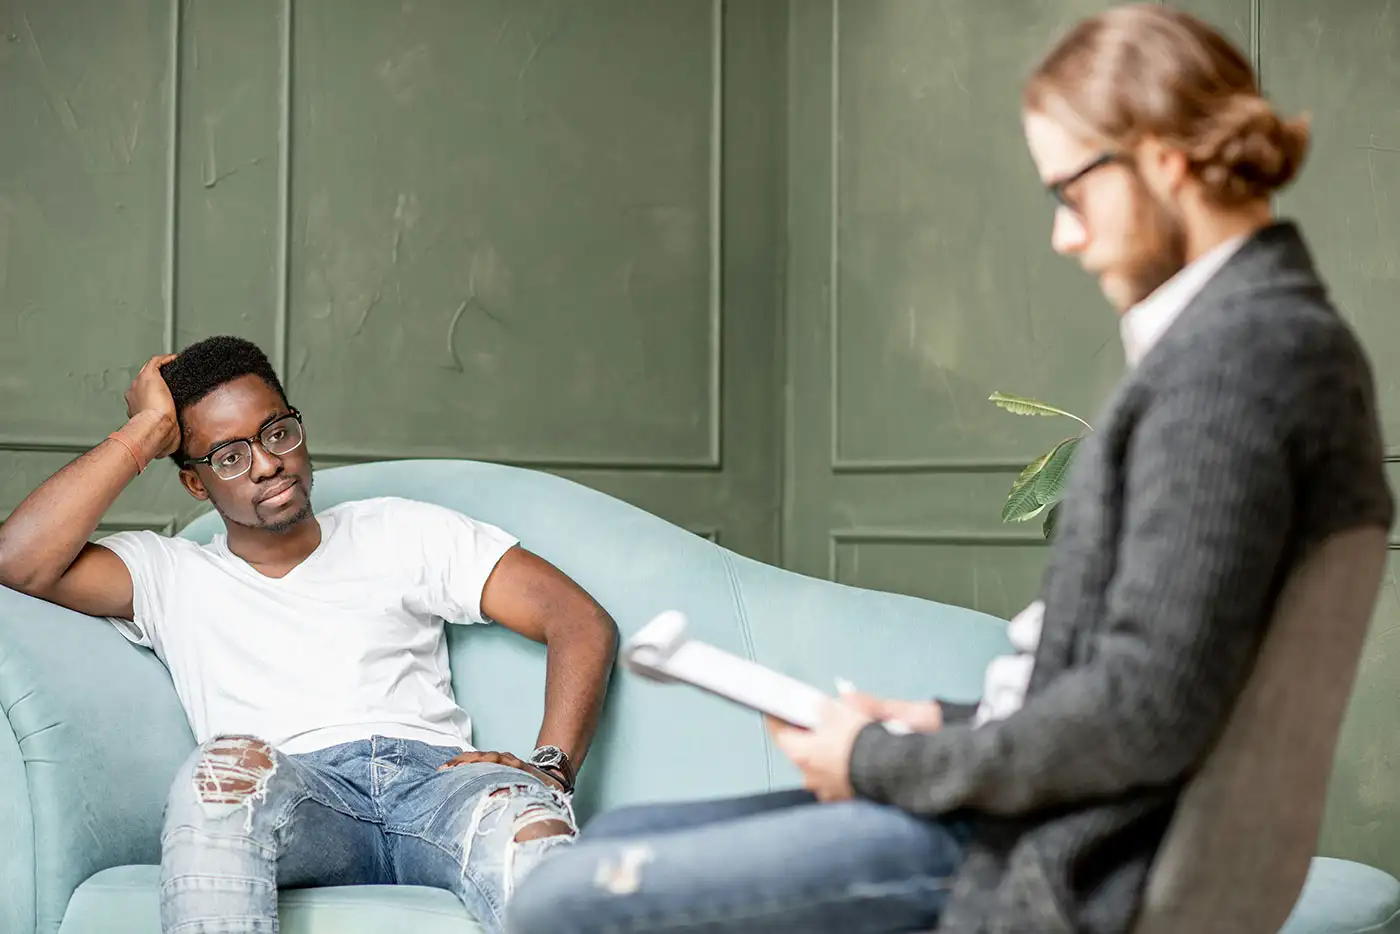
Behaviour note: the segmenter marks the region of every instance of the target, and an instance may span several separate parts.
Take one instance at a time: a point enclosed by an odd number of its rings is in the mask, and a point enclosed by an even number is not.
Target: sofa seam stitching
[[[757,663],[757,654],[737,572],[731,556],[726,549],[717,545],[727,576],[745,650],[750,660]],[[767,786],[770,791],[774,789],[773,756],[773,746],[766,726],[760,722],[760,732],[764,748],[764,762]]]

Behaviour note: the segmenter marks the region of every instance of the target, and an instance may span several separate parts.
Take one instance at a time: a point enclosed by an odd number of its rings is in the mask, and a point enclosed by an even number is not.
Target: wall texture
[[[550,469],[622,497],[743,552],[821,576],[1012,614],[1031,597],[1046,554],[1037,526],[1002,526],[998,508],[1016,471],[1072,425],[1013,418],[985,401],[993,390],[1035,395],[1090,417],[1123,369],[1115,322],[1092,282],[1048,249],[1051,211],[1022,144],[1015,108],[1020,77],[1051,36],[1103,0],[238,0],[7,0],[0,8],[0,513],[122,419],[122,391],[147,356],[214,332],[242,333],[269,349],[307,417],[313,453],[321,465],[392,456],[473,456]],[[1400,439],[1400,110],[1400,17],[1385,0],[1190,0],[1181,4],[1224,26],[1258,63],[1267,91],[1286,108],[1312,110],[1317,137],[1311,163],[1279,207],[1302,221],[1338,299],[1377,362],[1388,436]],[[1322,850],[1400,870],[1400,586],[1389,575],[1337,762]],[[168,469],[155,468],[123,495],[106,526],[175,528],[196,511]]]
[[[321,465],[404,456],[467,456],[551,469],[607,490],[750,554],[776,557],[780,375],[774,367],[781,268],[784,4],[633,0],[387,3],[367,0],[90,0],[63,4],[18,0],[0,6],[0,123],[0,305],[12,319],[0,352],[0,508],[9,508],[33,485],[120,422],[124,387],[148,356],[219,331],[247,336],[265,346],[306,418],[312,450]],[[195,511],[170,470],[155,469],[122,497],[108,525],[169,527]]]

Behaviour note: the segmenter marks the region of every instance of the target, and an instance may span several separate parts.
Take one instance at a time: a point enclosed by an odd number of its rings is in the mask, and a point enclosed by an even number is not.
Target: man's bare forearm
[[[0,527],[0,584],[39,596],[53,587],[72,564],[112,503],[138,473],[138,466],[132,450],[120,442],[109,438],[65,466],[30,494]],[[156,457],[176,428],[166,414],[141,411],[119,430],[123,439],[147,462]]]
[[[601,608],[597,608],[588,621],[573,621],[547,639],[547,663],[544,716],[537,744],[551,744],[563,749],[576,769],[582,764],[597,728],[618,643],[616,624]]]

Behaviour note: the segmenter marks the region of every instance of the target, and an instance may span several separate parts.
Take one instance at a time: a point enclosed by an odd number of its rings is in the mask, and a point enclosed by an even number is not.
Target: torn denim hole
[[[507,902],[511,899],[516,882],[516,858],[521,846],[534,845],[537,850],[553,841],[571,840],[577,833],[577,822],[569,798],[556,790],[525,784],[500,784],[482,794],[478,800],[464,836],[461,866],[465,876],[475,839],[503,830],[510,835],[504,846],[503,867],[503,896]],[[517,836],[528,826],[551,821],[567,824],[568,832],[543,836],[521,841]],[[515,805],[521,806],[509,823],[499,818],[493,827],[483,830],[483,821]]]
[[[598,864],[594,877],[595,886],[615,895],[632,895],[640,889],[642,879],[641,870],[644,865],[652,860],[654,855],[650,847],[643,845],[631,845],[624,848],[616,858],[605,859]]]
[[[193,785],[197,800],[206,816],[219,816],[219,806],[234,806],[246,809],[244,832],[251,833],[255,802],[265,801],[270,780],[276,773],[278,767],[270,746],[264,741],[251,737],[220,737],[207,744],[193,775]]]

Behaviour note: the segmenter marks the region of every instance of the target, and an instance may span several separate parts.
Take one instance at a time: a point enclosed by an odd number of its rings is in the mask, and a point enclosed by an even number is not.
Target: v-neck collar
[[[243,558],[234,553],[228,545],[227,533],[216,536],[213,543],[218,552],[243,574],[253,577],[258,582],[276,584],[290,581],[304,574],[304,569],[313,564],[326,549],[335,525],[333,516],[315,515],[315,519],[320,529],[320,541],[313,551],[281,577],[266,575],[259,571]]]

